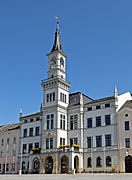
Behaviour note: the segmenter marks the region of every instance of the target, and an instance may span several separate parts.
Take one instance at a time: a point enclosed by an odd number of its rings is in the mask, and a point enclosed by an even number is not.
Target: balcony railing
[[[58,79],[71,85],[71,82],[65,79],[58,75],[59,76],[56,76],[49,78],[41,80],[41,84],[46,83],[46,82],[54,80],[58,80]]]

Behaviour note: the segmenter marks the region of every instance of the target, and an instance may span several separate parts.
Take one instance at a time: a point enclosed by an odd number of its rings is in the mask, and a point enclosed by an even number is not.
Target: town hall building
[[[48,64],[47,79],[41,81],[41,85],[43,89],[43,103],[40,108],[40,111],[29,115],[23,116],[21,110],[19,121],[20,125],[19,156],[19,168],[24,173],[70,173],[77,172],[75,173],[84,172],[132,172],[132,168],[129,168],[130,163],[132,167],[132,134],[129,132],[132,127],[132,97],[129,92],[119,95],[116,88],[113,96],[95,100],[87,96],[80,92],[69,94],[71,83],[66,78],[66,54],[63,52],[60,37],[59,22],[57,22],[57,26],[55,34],[55,38],[52,50],[47,54],[48,60]]]

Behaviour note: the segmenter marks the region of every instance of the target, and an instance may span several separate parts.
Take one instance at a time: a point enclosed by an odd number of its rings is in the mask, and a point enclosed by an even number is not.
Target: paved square
[[[17,179],[22,180],[69,180],[73,179],[78,180],[112,180],[110,179],[115,180],[132,180],[132,174],[78,174],[74,175],[68,174],[43,174],[35,175],[37,174],[33,174],[31,175],[20,175],[22,176],[18,175],[0,175],[0,180],[19,180]]]

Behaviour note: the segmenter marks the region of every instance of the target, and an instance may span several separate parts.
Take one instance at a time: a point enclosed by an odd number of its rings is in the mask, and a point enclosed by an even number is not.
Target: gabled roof
[[[26,118],[39,115],[41,114],[41,112],[37,112],[35,113],[29,114],[25,116],[20,117],[22,118]]]
[[[119,111],[126,107],[132,108],[132,100],[128,100],[130,101],[126,101],[122,107],[121,107]]]
[[[86,105],[97,103],[100,103],[105,101],[114,100],[116,98],[113,96],[109,96],[111,97],[108,97],[97,99],[85,104]]]
[[[12,130],[21,128],[20,127],[20,124],[19,123],[15,123],[15,124],[4,125],[0,127],[0,132]]]

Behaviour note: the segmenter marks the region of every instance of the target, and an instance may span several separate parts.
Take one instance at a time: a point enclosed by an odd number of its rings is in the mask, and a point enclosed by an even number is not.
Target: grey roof
[[[60,35],[59,28],[59,24],[57,24],[57,28],[55,34],[55,38],[53,47],[51,51],[52,52],[59,50],[62,51],[62,46],[60,40]]]
[[[29,114],[25,116],[20,117],[22,118],[26,118],[34,116],[41,115],[41,112],[37,112],[35,113]]]
[[[102,99],[97,99],[85,104],[86,105],[97,103],[104,102],[105,101],[114,100],[116,98],[113,96],[109,96],[111,97],[100,98]]]
[[[12,130],[21,128],[20,127],[20,124],[18,123],[14,123],[16,124],[10,124],[1,126],[0,128],[0,132]]]
[[[130,101],[126,101],[124,105],[121,107],[119,111],[125,107],[127,107],[132,108],[132,100],[128,100]]]

